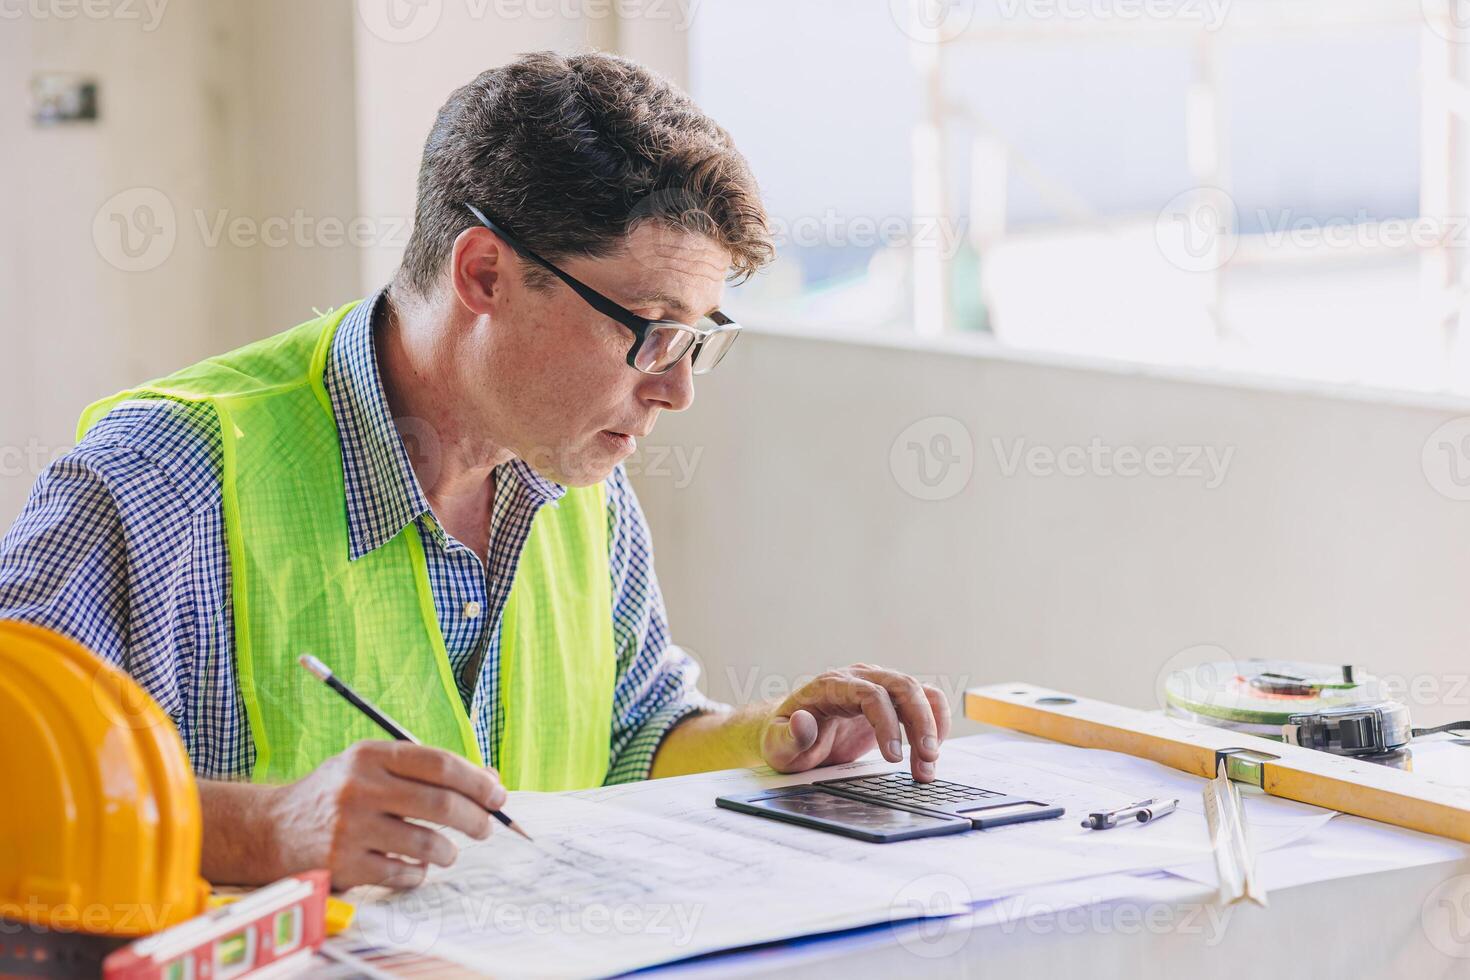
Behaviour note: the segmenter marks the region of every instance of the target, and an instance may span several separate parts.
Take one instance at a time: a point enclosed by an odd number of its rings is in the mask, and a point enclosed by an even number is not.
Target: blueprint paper
[[[867,843],[715,807],[716,796],[902,767],[877,758],[792,776],[763,771],[733,770],[564,794],[512,793],[506,808],[536,839],[535,845],[502,831],[483,843],[455,837],[462,851],[454,867],[431,870],[427,884],[407,893],[361,896],[356,939],[370,945],[395,946],[488,973],[536,976],[613,974],[719,950],[879,923],[970,914],[979,904],[1081,879],[1144,873],[1210,858],[1199,788],[1205,781],[1140,759],[1004,735],[980,735],[945,744],[938,776],[1067,806],[1064,818],[886,845]],[[1264,798],[1247,803],[1257,850],[1269,850],[1303,838],[1332,818],[1331,811]],[[1153,823],[1092,832],[1079,826],[1083,813],[1177,792],[1180,810]],[[1055,895],[1081,895],[1087,886],[1069,886]]]

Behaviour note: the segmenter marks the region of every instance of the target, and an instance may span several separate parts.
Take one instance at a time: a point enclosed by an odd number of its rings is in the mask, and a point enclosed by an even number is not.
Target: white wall
[[[0,26],[0,82],[11,95],[0,103],[0,292],[0,526],[8,527],[45,461],[70,445],[76,418],[89,401],[305,319],[313,302],[326,305],[358,294],[357,251],[289,233],[281,247],[212,233],[221,218],[260,230],[272,219],[352,215],[357,205],[350,0],[191,1],[166,3],[155,21],[147,4],[83,5],[63,20],[60,5],[13,5]],[[40,129],[31,125],[27,91],[33,72],[70,71],[97,77],[102,118],[97,124]],[[152,227],[164,229],[132,264],[122,252],[116,219],[131,222],[140,203],[152,207]],[[79,13],[85,8],[128,14],[99,19]]]
[[[147,20],[7,18],[0,32],[0,76],[10,97],[0,101],[0,181],[3,185],[5,277],[0,284],[0,350],[4,350],[5,402],[0,420],[0,442],[7,450],[0,482],[0,516],[8,524],[37,473],[33,461],[67,446],[77,417],[87,402],[175,362],[180,363],[213,347],[208,327],[226,315],[233,288],[213,278],[213,263],[199,243],[183,235],[158,269],[122,272],[93,241],[94,219],[106,201],[121,193],[116,212],[131,218],[134,203],[155,203],[160,192],[173,208],[191,198],[227,196],[237,189],[238,172],[218,153],[216,134],[238,103],[225,81],[229,30],[214,7],[196,4],[168,9],[150,31]],[[101,120],[95,125],[38,129],[31,125],[28,87],[33,71],[71,71],[95,75],[100,85]],[[158,226],[177,226],[165,207],[153,214]],[[103,244],[119,238],[103,217]]]
[[[359,253],[344,230],[358,216],[356,78],[353,35],[356,5],[350,0],[250,0],[241,26],[242,90],[247,102],[245,124],[232,130],[233,148],[249,162],[251,184],[247,217],[256,220],[284,219],[295,224],[285,244],[259,244],[236,250],[253,264],[251,290],[258,308],[241,343],[274,333],[311,317],[313,308],[323,309],[358,297],[366,290],[361,278]]]
[[[485,70],[504,63],[525,52],[546,49],[565,51],[612,47],[618,30],[611,16],[547,17],[548,5],[503,5],[447,2],[420,5],[413,16],[395,25],[377,16],[384,4],[362,6],[355,24],[354,44],[356,49],[359,188],[359,209],[386,232],[360,255],[362,278],[373,286],[387,282],[397,268],[405,241],[394,229],[406,228],[412,217],[418,168],[424,143],[436,113],[451,92]],[[495,18],[496,9],[521,11],[519,16]],[[588,10],[602,10],[595,3]]]
[[[1425,685],[1414,707],[1423,719],[1468,718],[1470,509],[1431,488],[1420,464],[1425,439],[1444,420],[1470,413],[1470,404],[1405,404],[1070,367],[1038,360],[754,333],[742,339],[715,375],[700,379],[692,410],[665,418],[640,452],[636,482],[652,525],[675,637],[705,663],[709,693],[727,699],[782,691],[795,678],[833,664],[869,660],[935,676],[943,688],[1019,679],[1151,707],[1155,678],[1175,654],[1200,644],[1220,644],[1235,658],[1267,656],[1360,664]],[[1221,485],[1185,477],[1004,474],[992,445],[1086,446],[1096,436],[1107,446],[1209,446],[1235,450]],[[902,429],[931,415],[960,419],[973,446],[973,474],[966,488],[946,500],[917,500],[900,483],[916,486],[912,468],[891,465],[890,450]],[[680,460],[698,460],[688,481]]]

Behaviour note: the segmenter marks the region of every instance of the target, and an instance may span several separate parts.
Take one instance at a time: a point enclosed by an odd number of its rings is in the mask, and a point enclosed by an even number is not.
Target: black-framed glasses
[[[630,330],[636,337],[626,357],[628,365],[645,374],[658,375],[666,373],[692,351],[691,372],[697,375],[711,372],[733,344],[741,327],[718,309],[703,316],[693,325],[670,320],[651,320],[634,313],[571,276],[527,247],[473,204],[465,204],[478,220],[520,254],[544,267],[558,277],[592,307]]]

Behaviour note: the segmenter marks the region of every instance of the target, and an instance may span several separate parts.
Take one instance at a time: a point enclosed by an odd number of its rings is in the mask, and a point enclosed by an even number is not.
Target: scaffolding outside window
[[[864,11],[830,2],[785,6],[754,0],[738,5],[750,26],[773,46],[764,78],[731,80],[700,69],[743,41],[731,0],[708,0],[691,36],[691,89],[738,136],[769,191],[781,260],[742,291],[743,321],[756,326],[978,336],[980,343],[1140,362],[1422,391],[1470,392],[1467,259],[1470,255],[1470,24],[1449,0],[895,0]],[[806,136],[784,150],[759,87],[792,90],[799,82],[808,93],[792,115]],[[843,44],[823,42],[822,19],[841,17]]]

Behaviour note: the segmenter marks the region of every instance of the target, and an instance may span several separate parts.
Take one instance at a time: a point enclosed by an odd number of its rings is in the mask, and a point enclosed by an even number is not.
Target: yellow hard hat
[[[184,747],[170,719],[131,678],[101,661],[78,644],[50,630],[14,621],[0,621],[0,784],[7,798],[0,802],[0,916],[51,929],[121,936],[145,935],[204,912],[208,887],[200,878],[201,819],[198,792]]]

